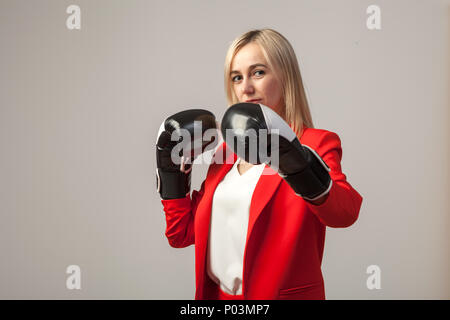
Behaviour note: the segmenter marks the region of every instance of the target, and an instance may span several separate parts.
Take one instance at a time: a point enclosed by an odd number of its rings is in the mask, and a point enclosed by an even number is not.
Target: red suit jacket
[[[301,143],[314,149],[329,167],[332,184],[327,200],[322,205],[313,205],[294,193],[288,184],[277,174],[262,174],[252,196],[244,257],[242,291],[245,299],[259,300],[288,299],[325,299],[324,285],[321,269],[326,227],[348,227],[356,221],[362,204],[362,196],[346,181],[346,177],[342,172],[340,163],[342,156],[341,144],[338,135],[332,132],[320,129],[306,128],[300,138]],[[232,154],[226,159],[229,163],[222,164],[224,159],[220,154],[226,154],[224,143],[216,153],[216,160],[221,158],[220,163],[212,163],[208,170],[207,176],[199,191],[194,191],[191,197],[171,200],[162,200],[167,222],[166,235],[171,247],[180,248],[195,244],[196,299],[217,299],[217,286],[206,273],[207,248],[213,195],[217,186],[231,168],[237,156]],[[266,170],[273,170],[266,166]]]

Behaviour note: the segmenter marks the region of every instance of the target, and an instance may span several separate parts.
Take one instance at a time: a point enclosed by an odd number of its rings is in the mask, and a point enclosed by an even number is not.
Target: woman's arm
[[[201,187],[200,191],[193,190],[192,195],[188,195],[184,198],[179,199],[161,200],[166,218],[166,230],[165,234],[171,246],[175,248],[183,248],[188,246],[194,244],[195,240],[194,223],[194,219],[197,206],[204,193],[204,182]]]
[[[164,120],[159,129],[156,147],[158,191],[161,197],[166,217],[167,226],[166,235],[171,246],[179,248],[188,246],[194,243],[194,217],[197,205],[203,193],[204,183],[199,192],[194,191],[190,196],[192,164],[196,157],[208,148],[216,146],[217,140],[211,131],[216,132],[216,124],[215,117],[211,112],[201,109],[189,109],[177,113]]]
[[[329,131],[317,129],[313,129],[305,137],[306,131],[299,141],[296,134],[282,118],[270,108],[261,104],[239,103],[228,108],[222,120],[221,130],[225,139],[229,141],[236,154],[247,160],[255,150],[268,148],[265,154],[278,155],[277,168],[279,174],[298,196],[302,197],[309,205],[311,209],[325,225],[332,227],[345,227],[351,225],[357,218],[362,201],[362,197],[350,186],[341,170],[340,162],[342,155],[342,151],[338,135]],[[264,144],[267,139],[263,139],[264,134],[268,134],[278,137],[278,153],[271,153],[272,144],[268,143]],[[255,136],[260,136],[260,143],[253,148],[249,145],[255,140],[251,138],[250,132]],[[261,158],[255,161],[263,162],[268,161]],[[256,154],[261,157],[260,152]],[[273,165],[271,160],[269,165]]]
[[[307,202],[309,207],[321,221],[325,225],[331,227],[347,227],[351,225],[357,220],[362,202],[362,196],[351,186],[341,168],[342,151],[340,138],[337,134],[332,132],[323,130],[317,145],[313,147],[330,169],[330,174],[332,181],[332,186],[328,194],[321,198],[313,202]]]

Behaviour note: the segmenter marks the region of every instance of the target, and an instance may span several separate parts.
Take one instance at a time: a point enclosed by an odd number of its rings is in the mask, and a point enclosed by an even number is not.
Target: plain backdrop
[[[46,1],[0,0],[0,299],[193,299],[195,290],[194,247],[175,249],[170,247],[164,234],[166,224],[155,182],[155,140],[160,123],[170,114],[193,107],[210,109],[220,120],[227,106],[223,81],[223,67],[226,50],[234,38],[253,28],[273,28],[286,36],[296,51],[316,128],[337,132],[341,138],[343,150],[342,168],[349,181],[364,198],[358,221],[347,229],[327,229],[323,266],[327,299],[450,299],[450,199],[450,58],[450,1],[388,0],[280,0],[215,1],[207,0],[98,1],[76,0]],[[381,10],[381,30],[369,30],[366,25],[368,5],[378,5]],[[81,10],[81,30],[68,30],[66,7],[77,4]],[[77,264],[81,270],[81,290],[68,290],[66,267]],[[381,289],[369,290],[366,284],[370,265],[377,265],[381,271]],[[193,188],[198,188],[205,176],[207,164],[194,167]]]

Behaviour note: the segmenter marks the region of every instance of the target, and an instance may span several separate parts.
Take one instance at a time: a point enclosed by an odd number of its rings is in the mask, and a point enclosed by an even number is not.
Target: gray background
[[[327,229],[323,269],[327,299],[450,299],[449,212],[450,115],[449,111],[450,1],[375,0],[305,1],[11,1],[0,0],[0,218],[0,299],[192,299],[194,295],[194,247],[175,249],[170,247],[164,235],[165,219],[155,186],[155,165],[154,144],[160,122],[167,116],[188,107],[208,108],[221,118],[227,105],[223,85],[223,66],[226,50],[235,37],[252,28],[273,27],[287,37],[296,51],[307,90],[315,126],[337,132],[342,139],[343,153],[342,167],[350,182],[364,197],[359,220],[347,229]],[[382,30],[372,32],[366,28],[366,8],[372,4],[380,5]],[[81,7],[81,30],[67,30],[65,9],[73,3]],[[81,290],[67,290],[66,285],[66,267],[73,264],[81,266]],[[373,263],[381,268],[381,290],[368,290],[366,268]],[[198,187],[205,175],[206,165],[199,165],[194,174],[194,187]]]

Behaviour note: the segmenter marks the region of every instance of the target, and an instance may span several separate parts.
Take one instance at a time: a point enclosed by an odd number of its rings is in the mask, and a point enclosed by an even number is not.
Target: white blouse
[[[244,252],[246,241],[251,199],[256,185],[265,167],[265,164],[258,165],[254,165],[242,175],[238,172],[237,166],[241,159],[239,159],[216,188],[213,198],[212,206],[208,256],[207,261],[207,272],[211,279],[216,282],[225,293],[236,295],[242,294],[242,281]]]

